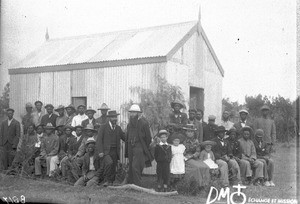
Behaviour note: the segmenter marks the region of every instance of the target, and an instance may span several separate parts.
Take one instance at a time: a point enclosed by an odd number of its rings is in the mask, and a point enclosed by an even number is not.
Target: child
[[[168,191],[169,180],[170,168],[170,163],[172,155],[171,151],[171,147],[167,142],[168,137],[169,133],[165,130],[160,130],[157,136],[161,139],[160,140],[159,144],[156,145],[155,150],[154,157],[157,163],[157,167],[158,187],[158,191],[162,191],[162,184],[163,186],[163,191],[166,192]]]
[[[214,162],[215,158],[213,153],[211,149],[216,143],[208,140],[201,143],[201,146],[204,147],[204,150],[202,150],[199,157],[201,161],[202,161],[211,169],[217,169],[218,167],[218,165]]]
[[[87,153],[84,155],[83,160],[82,174],[83,176],[78,179],[74,185],[77,186],[86,186],[88,187],[97,185],[99,182],[100,178],[103,178],[103,166],[101,166],[101,161],[100,157],[96,154],[95,153],[95,146],[96,142],[94,138],[92,137],[91,137],[86,140]]]
[[[171,146],[172,158],[170,166],[170,170],[172,179],[172,187],[175,188],[176,188],[176,183],[184,176],[185,172],[185,168],[184,153],[186,148],[185,147],[183,144],[179,144],[183,141],[184,136],[182,134],[178,133],[174,133],[171,138],[173,141],[173,145]]]

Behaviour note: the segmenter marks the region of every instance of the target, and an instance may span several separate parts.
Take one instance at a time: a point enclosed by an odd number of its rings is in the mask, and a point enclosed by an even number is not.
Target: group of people
[[[93,118],[96,111],[81,104],[76,108],[72,105],[65,107],[61,105],[56,108],[51,104],[45,105],[46,113],[42,112],[43,102],[35,101],[35,112],[31,103],[25,104],[26,114],[22,116],[21,125],[13,116],[15,111],[11,108],[6,110],[7,119],[2,122],[0,132],[1,163],[4,170],[12,168],[18,164],[24,164],[25,155],[22,151],[25,147],[30,153],[26,161],[26,165],[32,166],[32,172],[37,177],[43,177],[43,170],[47,170],[45,176],[52,177],[58,172],[65,179],[72,179],[76,186],[93,186],[101,183],[104,187],[111,185],[115,182],[117,165],[120,158],[120,150],[121,140],[125,142],[125,157],[128,158],[129,168],[126,178],[126,183],[131,183],[142,186],[142,172],[145,167],[150,167],[154,158],[157,163],[157,173],[158,191],[167,191],[176,186],[177,182],[183,179],[193,178],[202,186],[208,185],[212,174],[217,173],[223,186],[228,186],[233,182],[269,186],[274,186],[273,179],[274,164],[271,155],[276,136],[274,121],[268,118],[269,109],[266,105],[262,107],[262,118],[256,119],[253,125],[247,120],[248,111],[244,109],[240,111],[240,121],[234,124],[229,119],[230,115],[228,111],[223,112],[221,123],[218,127],[215,123],[216,117],[212,115],[208,116],[208,123],[203,122],[203,110],[190,109],[188,115],[180,111],[185,107],[181,102],[175,101],[171,103],[172,112],[169,117],[168,126],[164,129],[160,130],[156,136],[151,136],[149,125],[138,104],[133,104],[129,110],[129,121],[125,133],[118,124],[118,111],[110,110],[104,102],[99,109],[102,115],[98,118]],[[24,134],[21,135],[21,128]]]

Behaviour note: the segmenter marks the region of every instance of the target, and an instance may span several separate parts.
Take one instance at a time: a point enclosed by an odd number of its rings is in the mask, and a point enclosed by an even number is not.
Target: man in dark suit
[[[234,124],[234,126],[239,134],[239,135],[243,135],[241,133],[241,129],[246,126],[248,126],[252,128],[253,128],[253,124],[248,120],[247,119],[249,112],[245,109],[243,109],[239,111],[240,119],[237,123]]]
[[[97,112],[90,107],[85,111],[85,113],[88,117],[88,118],[82,121],[81,125],[84,129],[87,125],[88,124],[92,124],[96,129],[95,125],[96,127],[96,119],[94,118],[94,114]]]
[[[45,126],[46,125],[49,123],[51,123],[53,127],[56,127],[56,120],[58,116],[57,115],[53,113],[54,106],[51,104],[47,104],[45,107],[47,111],[47,114],[44,115],[41,120],[41,124]]]
[[[14,110],[10,108],[9,107],[6,111],[6,112],[8,119],[4,120],[1,124],[0,133],[0,148],[2,149],[3,153],[0,155],[2,162],[4,170],[8,169],[12,164],[14,157],[18,144],[20,136],[20,123],[16,120],[13,118],[14,112]]]
[[[117,117],[119,114],[114,110],[108,112],[109,122],[102,126],[99,130],[97,139],[96,144],[96,148],[99,153],[100,158],[104,158],[104,164],[110,166],[110,172],[107,172],[105,180],[106,180],[106,182],[103,186],[112,185],[115,179],[117,163],[120,157],[120,140],[121,138],[124,142],[125,140],[125,135],[120,126],[117,125]]]
[[[209,115],[208,118],[208,124],[203,127],[203,141],[212,140],[215,138],[215,132],[218,127],[215,123],[215,119],[217,118],[213,115]]]
[[[229,185],[229,177],[228,175],[230,169],[232,171],[231,172],[236,179],[237,183],[241,181],[240,174],[240,169],[238,164],[236,160],[229,158],[232,157],[232,151],[231,146],[228,141],[224,139],[225,134],[226,130],[224,126],[219,126],[216,131],[215,130],[217,137],[212,141],[216,141],[216,145],[212,149],[217,163],[220,169],[221,173],[221,177],[220,177],[222,184],[224,187]]]

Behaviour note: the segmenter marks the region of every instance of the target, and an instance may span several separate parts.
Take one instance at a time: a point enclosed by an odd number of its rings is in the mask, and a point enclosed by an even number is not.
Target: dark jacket
[[[93,163],[95,168],[96,174],[96,176],[100,176],[100,173],[102,169],[102,161],[100,157],[96,154],[94,154],[93,159],[94,159],[94,163]],[[89,153],[86,153],[83,158],[82,175],[86,175],[89,171],[90,159]]]
[[[241,132],[242,127],[241,122],[242,121],[238,121],[238,122],[234,124],[234,126],[239,134],[241,136],[238,138],[242,137]],[[251,127],[253,130],[253,125],[247,118],[246,123],[245,125]]]
[[[206,124],[208,125],[204,125],[203,128],[203,141],[210,140],[214,140],[216,138],[215,134],[215,130],[219,127],[215,124],[211,125],[212,124]]]
[[[158,144],[155,146],[155,150],[154,157],[156,162],[166,162],[170,163],[171,161],[172,156],[171,147],[170,145],[162,145]]]
[[[260,148],[259,143],[255,138],[253,141],[256,151],[257,158],[263,158],[270,157],[271,148],[270,147],[266,142],[262,141],[261,146]]]
[[[238,140],[232,140],[228,139],[229,144],[232,151],[232,156],[236,157],[241,159],[242,158],[242,154],[239,142]]]
[[[147,121],[145,118],[142,117],[138,119],[137,127],[138,129],[138,136],[141,143],[143,147],[144,152],[146,156],[145,163],[146,167],[150,167],[153,160],[153,156],[150,150],[150,144],[152,139],[148,122]],[[128,135],[132,128],[130,124],[128,124],[127,127],[126,137],[125,148],[125,157],[128,157],[128,150],[130,143],[129,139],[129,135]]]
[[[49,123],[53,124],[51,125],[55,127],[56,127],[56,118],[58,117],[57,115],[53,113],[49,119],[49,114],[47,114],[43,116],[42,115],[41,124],[46,125]]]
[[[62,135],[59,139],[59,154],[58,152],[59,159],[61,159],[68,154],[72,154],[68,151],[70,150],[70,145],[71,147],[72,143],[76,141],[76,140],[75,136],[71,135],[70,137],[65,136],[67,135]],[[75,137],[75,141],[74,139]]]
[[[89,118],[84,120],[83,120],[81,124],[83,127],[84,129],[89,123]],[[94,119],[93,117],[92,122],[92,123],[95,128],[96,121],[95,117]]]
[[[104,125],[101,126],[99,130],[97,139],[96,144],[96,146],[97,152],[102,153],[104,153],[104,155],[108,155],[110,151],[111,144],[111,140],[112,134],[116,134],[116,146],[118,158],[119,160],[120,152],[120,140],[121,138],[124,142],[125,140],[125,135],[120,126],[116,125],[115,130],[112,130],[112,129],[109,122]]]
[[[169,116],[169,125],[173,126],[174,131],[177,132],[181,130],[188,122],[187,114],[185,113],[180,112],[176,118],[176,115],[173,111]]]
[[[213,141],[217,142],[215,143],[217,144],[213,146],[212,150],[214,153],[214,154],[216,161],[217,159],[221,159],[222,156],[227,155],[229,157],[231,154],[232,156],[232,151],[230,145],[227,140],[224,139],[223,142],[224,140],[224,145],[223,147],[219,139],[219,138],[216,137]]]
[[[13,118],[9,126],[8,125],[8,119],[4,120],[1,124],[0,133],[0,146],[4,146],[7,142],[11,144],[13,149],[16,149],[18,145],[20,136],[20,123],[16,120]]]
[[[76,154],[78,151],[84,137],[82,134],[80,138],[77,142],[77,140],[75,136],[70,139],[71,140],[69,146],[68,153],[72,155],[72,156],[76,155]]]

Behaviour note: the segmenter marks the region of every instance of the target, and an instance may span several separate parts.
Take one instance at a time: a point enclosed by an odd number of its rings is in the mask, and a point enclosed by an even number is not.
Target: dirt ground
[[[153,203],[159,204],[164,203],[187,203],[205,203],[208,195],[196,196],[187,196],[179,195],[166,197],[147,194],[130,190],[114,190],[98,187],[90,189],[86,188],[72,186],[54,182],[47,180],[35,180],[12,176],[5,176],[1,173],[0,178],[0,198],[6,197],[6,198],[15,196],[20,199],[21,195],[25,196],[26,202],[61,203],[106,203],[110,204],[121,203],[130,204]],[[275,165],[275,171],[274,180],[276,187],[250,186],[243,190],[248,200],[250,198],[263,199],[267,198],[274,199],[296,199],[296,149],[295,147],[279,147],[274,155]],[[150,187],[155,185],[155,177],[146,176],[142,178],[146,184]],[[231,194],[237,190],[231,188],[230,190]],[[226,200],[222,199],[220,203],[226,203]]]

